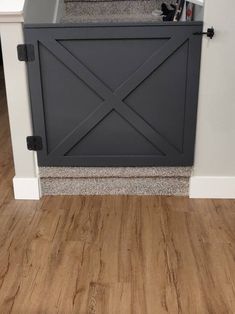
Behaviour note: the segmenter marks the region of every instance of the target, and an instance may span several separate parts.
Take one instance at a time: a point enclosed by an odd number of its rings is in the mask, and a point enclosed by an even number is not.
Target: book
[[[195,4],[192,3],[187,1],[186,4],[186,21],[193,21],[194,19],[194,14]]]
[[[184,0],[177,0],[176,5],[176,10],[174,18],[174,21],[180,21],[182,17],[183,13],[183,12],[185,8],[186,1]]]

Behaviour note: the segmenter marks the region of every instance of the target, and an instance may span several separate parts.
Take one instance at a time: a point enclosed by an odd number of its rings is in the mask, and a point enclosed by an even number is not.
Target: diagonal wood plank
[[[112,111],[112,107],[106,102],[104,103],[103,103],[84,120],[61,141],[49,155],[49,159],[54,157],[54,156],[62,154],[63,155],[65,154],[78,142],[93,128]]]
[[[112,95],[112,91],[98,78],[81,62],[76,58],[65,48],[54,39],[46,40],[41,39],[43,40],[39,41],[59,60],[71,71],[91,88],[94,92],[100,96],[105,100],[107,98],[111,95]]]
[[[137,88],[139,84],[149,76],[154,71],[162,65],[171,55],[175,53],[175,51],[179,49],[189,38],[184,35],[178,36],[173,38],[166,43],[160,50],[156,52],[139,68],[124,82],[120,85],[114,93],[117,96],[122,100],[130,94],[133,90]]]
[[[112,106],[110,106],[110,100],[103,103],[99,109],[98,108],[94,115],[94,112],[76,128],[57,146],[49,156],[51,158],[56,155],[64,155],[75,145],[93,128],[106,116],[110,113],[113,108],[121,115],[123,119],[129,123],[133,128],[152,144],[155,148],[161,152],[163,156],[170,154],[173,156],[177,156],[179,153],[177,149],[173,146],[160,134],[155,130],[140,116],[125,104],[121,101],[114,97],[112,97]],[[105,106],[108,106],[106,111]]]
[[[165,155],[178,156],[179,153],[177,149],[169,143],[168,142],[162,135],[155,130],[140,116],[130,108],[123,103],[123,102],[116,100],[115,104],[114,102],[114,107],[117,112],[127,121],[140,133],[159,150],[160,150],[163,155]]]
[[[185,34],[182,34],[169,40],[161,49],[156,52],[133,74],[114,92],[114,95],[118,96],[122,100],[132,91],[145,79],[176,51],[179,47],[183,45],[188,38]],[[104,83],[79,60],[72,55],[68,50],[52,38],[51,40],[41,40],[42,44],[47,48],[69,69],[87,84],[91,88],[105,100],[109,97],[113,95],[113,93]]]
[[[128,79],[114,94],[85,66],[59,43],[54,40],[46,41],[41,42],[54,54],[74,73],[78,76],[98,94],[105,99],[103,105],[111,104],[111,106],[115,104],[115,109],[133,126],[159,150],[164,154],[171,154],[175,155],[179,152],[170,144],[140,116],[122,102],[122,98],[138,86],[142,80],[146,78],[153,70],[153,68],[157,68],[181,45],[186,41],[185,34],[172,39],[164,45],[162,49],[154,54],[135,72],[133,76]],[[91,114],[88,119],[81,124],[66,137],[53,151],[50,155],[52,157],[59,154],[64,154],[87,134],[89,130],[99,123],[100,120],[105,116],[101,115],[102,118],[92,122],[92,118],[93,114]]]

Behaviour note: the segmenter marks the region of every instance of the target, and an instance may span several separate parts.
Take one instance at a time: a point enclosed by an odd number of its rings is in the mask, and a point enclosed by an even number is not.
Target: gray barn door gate
[[[25,26],[25,43],[34,48],[34,57],[28,62],[28,66],[34,133],[42,138],[43,148],[38,154],[39,166],[188,166],[193,165],[201,47],[201,37],[193,34],[202,30],[202,23],[162,23],[158,24],[109,25],[39,26],[32,25]]]

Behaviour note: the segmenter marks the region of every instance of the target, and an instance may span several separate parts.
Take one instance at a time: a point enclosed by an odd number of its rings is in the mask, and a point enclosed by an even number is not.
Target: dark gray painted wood
[[[68,26],[30,25],[25,26],[26,43],[35,45],[35,62],[28,62],[28,68],[34,131],[35,135],[42,136],[44,149],[38,153],[39,166],[188,166],[193,165],[201,49],[201,37],[192,34],[202,30],[202,23],[165,23],[152,24],[146,25],[85,25]]]

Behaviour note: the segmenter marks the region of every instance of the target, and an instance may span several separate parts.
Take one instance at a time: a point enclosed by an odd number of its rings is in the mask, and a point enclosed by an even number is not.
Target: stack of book
[[[193,21],[194,19],[194,15],[195,7],[196,5],[194,0],[188,0],[190,1],[182,0],[176,0],[176,2],[169,5],[165,3],[162,4],[162,9],[163,21]],[[196,1],[200,1],[202,0],[198,0]],[[203,1],[202,4],[203,6]]]

